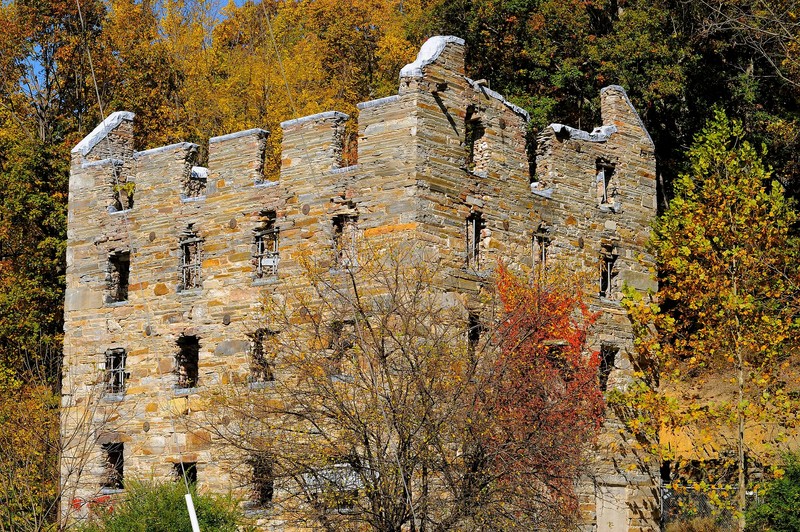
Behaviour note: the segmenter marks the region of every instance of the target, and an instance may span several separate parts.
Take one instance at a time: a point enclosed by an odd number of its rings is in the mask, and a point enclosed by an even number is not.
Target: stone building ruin
[[[205,387],[226,383],[229,374],[248,373],[255,382],[269,382],[279,373],[258,352],[270,333],[257,318],[263,295],[291,291],[302,257],[314,255],[340,269],[355,263],[354,239],[400,238],[421,243],[438,253],[451,291],[467,295],[480,293],[499,257],[531,269],[550,261],[565,261],[596,276],[597,290],[589,303],[602,313],[590,343],[602,356],[600,382],[603,388],[622,386],[632,378],[633,331],[620,302],[623,283],[642,291],[656,289],[652,276],[653,259],[644,248],[656,209],[654,145],[621,86],[608,86],[600,94],[603,125],[590,133],[553,123],[540,134],[533,176],[526,148],[526,113],[481,82],[464,77],[464,41],[455,37],[434,37],[424,44],[416,60],[401,70],[398,95],[358,104],[358,165],[342,166],[342,141],[347,114],[331,111],[284,122],[280,178],[266,181],[262,174],[268,131],[253,128],[209,140],[207,168],[196,165],[198,145],[181,143],[143,151],[133,151],[134,115],[125,111],[112,114],[72,150],[69,202],[63,384],[62,515],[81,516],[96,497],[121,491],[124,477],[166,479],[183,470],[202,489],[225,490],[232,485],[220,443],[200,428],[185,432],[173,419],[202,413]],[[657,501],[651,476],[612,417],[603,432],[594,480],[581,492],[585,530],[649,530],[657,528]],[[260,485],[256,498],[272,498],[272,486]],[[253,462],[255,476],[266,474],[270,464]],[[89,439],[72,437],[83,426],[89,426]]]

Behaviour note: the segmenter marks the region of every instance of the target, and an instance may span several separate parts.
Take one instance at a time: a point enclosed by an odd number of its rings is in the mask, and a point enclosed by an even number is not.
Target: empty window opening
[[[178,481],[185,481],[188,485],[193,485],[197,483],[197,462],[178,462],[173,465],[173,473]]]
[[[600,297],[611,298],[614,292],[616,283],[617,271],[615,267],[618,256],[615,252],[613,246],[604,246],[601,255],[600,288],[599,293]]]
[[[124,444],[119,442],[111,443],[102,444],[101,447],[103,454],[103,479],[100,487],[111,489],[124,489]]]
[[[550,237],[544,231],[540,231],[533,235],[532,244],[532,264],[535,271],[542,272],[546,269],[548,260],[549,248],[551,241]]]
[[[607,161],[598,158],[596,165],[596,174],[597,198],[599,205],[611,205],[615,203],[615,199],[618,193],[614,176],[615,170],[615,166]]]
[[[181,280],[180,290],[186,290],[198,288],[202,287],[201,270],[202,241],[193,228],[193,224],[189,224],[187,228],[181,236],[180,243],[180,257]]]
[[[133,208],[134,201],[135,183],[124,180],[119,180],[114,184],[112,186],[112,212],[119,212]]]
[[[181,336],[177,341],[178,351],[176,358],[177,388],[193,388],[197,386],[198,382],[199,360],[199,339],[195,336]]]
[[[261,453],[251,457],[250,462],[252,469],[253,502],[262,507],[270,505],[273,499],[274,493],[274,460],[268,453]]]
[[[124,392],[128,375],[125,371],[126,363],[126,350],[122,348],[109,349],[105,353],[105,392],[112,394],[120,394]]]
[[[274,356],[272,349],[274,345],[276,333],[268,329],[259,329],[250,334],[251,342],[251,364],[250,368],[251,376],[251,382],[267,382],[275,380],[274,373],[271,361]]]
[[[346,215],[338,215],[333,218],[333,226],[334,268],[340,270],[358,266],[357,254],[358,220],[356,215],[348,214]]]
[[[609,345],[602,345],[599,356],[598,379],[600,390],[604,392],[607,390],[610,375],[615,366],[615,362],[619,349],[616,347]]]
[[[485,228],[485,224],[481,212],[472,212],[466,220],[466,267],[478,270],[480,266],[480,249],[482,232]]]
[[[106,301],[109,303],[127,301],[128,296],[130,265],[130,253],[127,251],[114,253],[109,256],[108,269]]]
[[[328,347],[329,354],[326,361],[326,370],[329,376],[334,377],[344,376],[343,362],[350,354],[356,342],[356,335],[355,322],[352,320],[338,320],[332,322],[329,328],[330,339]]]
[[[472,172],[477,173],[484,173],[488,171],[488,163],[490,154],[486,137],[486,131],[482,121],[474,116],[474,107],[467,110],[467,116],[465,122],[465,145],[467,152],[467,169]]]
[[[662,485],[666,485],[672,482],[672,465],[670,460],[665,460],[660,466],[660,477]]]
[[[468,317],[467,342],[469,354],[474,355],[478,348],[483,331],[483,327],[477,314],[470,313]]]
[[[340,462],[303,475],[305,483],[315,503],[321,506],[324,510],[344,514],[349,514],[355,512],[360,492],[364,485],[357,471],[350,463]]]
[[[276,215],[275,211],[265,211],[261,213],[262,222],[259,228],[254,231],[254,262],[256,266],[256,278],[262,278],[273,277],[277,275],[279,259],[278,242],[279,231],[275,225]]]
[[[190,171],[187,179],[184,180],[183,187],[183,198],[197,198],[205,195],[208,175],[208,169],[203,167],[193,166]]]

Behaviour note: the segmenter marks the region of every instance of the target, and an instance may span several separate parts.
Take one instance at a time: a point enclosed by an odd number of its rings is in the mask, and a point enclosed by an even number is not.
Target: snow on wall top
[[[436,60],[445,48],[448,43],[452,43],[464,45],[464,40],[458,37],[452,36],[435,36],[428,39],[421,47],[414,62],[406,65],[400,70],[400,78],[411,77],[421,77],[423,68]]]
[[[111,114],[104,120],[90,133],[71,150],[72,154],[79,153],[85,156],[102,140],[112,131],[125,120],[133,121],[135,115],[131,112],[125,111],[118,111]]]

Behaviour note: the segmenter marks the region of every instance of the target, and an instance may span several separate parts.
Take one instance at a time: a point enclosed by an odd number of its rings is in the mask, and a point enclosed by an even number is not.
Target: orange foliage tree
[[[597,380],[599,360],[598,353],[586,353],[587,331],[597,317],[580,298],[581,290],[576,281],[567,281],[559,276],[549,281],[543,276],[531,283],[513,275],[502,264],[498,270],[497,290],[502,304],[502,317],[497,329],[501,347],[495,365],[494,389],[484,408],[496,418],[490,444],[497,449],[496,458],[510,463],[508,480],[532,487],[531,491],[574,510],[576,506],[574,486],[584,464],[586,445],[593,441],[603,420],[604,404]]]

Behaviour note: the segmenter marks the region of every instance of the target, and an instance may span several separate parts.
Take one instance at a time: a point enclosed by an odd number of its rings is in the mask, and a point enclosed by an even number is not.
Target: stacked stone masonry
[[[606,87],[601,94],[603,126],[590,133],[555,124],[541,132],[534,166],[526,150],[527,114],[479,81],[465,78],[462,39],[438,36],[426,42],[416,61],[402,69],[398,95],[358,104],[358,165],[343,168],[341,154],[346,114],[329,112],[284,122],[280,178],[272,182],[262,177],[268,131],[255,129],[210,139],[207,168],[196,166],[198,146],[186,142],[140,152],[133,151],[134,115],[115,112],[73,150],[70,181],[63,389],[62,515],[85,516],[91,500],[120,491],[119,485],[109,481],[109,457],[122,448],[125,477],[169,479],[180,463],[194,468],[199,488],[224,492],[237,487],[225,445],[200,425],[184,422],[202,414],[210,387],[248,380],[252,334],[261,327],[260,310],[264,296],[297,290],[302,261],[310,258],[333,267],[344,258],[333,248],[344,224],[351,224],[360,239],[400,238],[417,243],[442,262],[448,290],[476,298],[500,258],[530,272],[544,259],[595,276],[599,287],[590,304],[602,314],[593,332],[591,348],[606,355],[605,386],[624,386],[632,377],[632,330],[620,302],[623,283],[642,291],[653,290],[652,258],[644,248],[656,207],[655,165],[652,141],[621,86]],[[593,477],[581,485],[584,530],[651,530],[657,527],[657,504],[651,472],[617,421],[610,417],[603,431]],[[281,530],[279,515],[270,526]],[[185,349],[185,361],[175,354]]]

